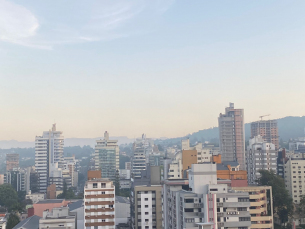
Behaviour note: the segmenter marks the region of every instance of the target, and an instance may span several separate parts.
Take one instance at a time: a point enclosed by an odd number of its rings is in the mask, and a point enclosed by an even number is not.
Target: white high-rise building
[[[106,131],[104,134],[104,139],[102,140],[98,140],[96,141],[95,152],[95,169],[97,170],[101,170],[102,176],[102,178],[108,178],[114,181],[116,177],[116,173],[119,169],[119,148],[118,143],[117,145],[118,140],[110,140],[109,137],[109,133]]]
[[[39,182],[39,192],[44,193],[46,192],[51,180],[51,182],[57,181],[62,182],[60,179],[60,167],[63,161],[64,136],[62,136],[63,131],[56,131],[56,124],[53,124],[52,129],[48,131],[43,132],[42,136],[36,136],[35,141],[35,169],[38,174]],[[62,186],[59,183],[58,186]],[[52,179],[55,178],[57,179]]]
[[[251,184],[257,184],[257,180],[260,176],[259,170],[267,170],[271,171],[272,169],[275,173],[277,170],[277,154],[276,149],[274,144],[265,142],[262,136],[259,135],[249,140],[249,145],[247,151],[247,158],[246,156],[247,165],[248,183]]]

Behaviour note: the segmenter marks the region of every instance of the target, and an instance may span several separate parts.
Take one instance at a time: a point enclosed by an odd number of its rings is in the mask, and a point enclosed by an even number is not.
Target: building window
[[[145,205],[145,208],[148,208],[148,205]]]
[[[145,219],[145,222],[149,222],[149,219]]]
[[[101,183],[101,188],[106,188],[106,183]]]
[[[97,188],[97,183],[93,183],[93,188]]]
[[[145,212],[145,215],[148,215],[149,213],[150,212]]]
[[[145,198],[145,201],[148,201],[148,198]]]

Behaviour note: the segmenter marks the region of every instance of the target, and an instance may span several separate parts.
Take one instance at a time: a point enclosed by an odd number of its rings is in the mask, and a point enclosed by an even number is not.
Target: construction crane
[[[266,116],[270,116],[270,114],[265,115],[259,116],[259,117],[261,120],[262,122],[262,118]]]

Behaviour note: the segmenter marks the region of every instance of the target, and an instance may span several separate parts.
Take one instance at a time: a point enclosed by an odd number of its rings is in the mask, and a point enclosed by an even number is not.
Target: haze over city
[[[270,118],[274,119],[289,116],[301,116],[305,114],[305,108],[302,99],[305,94],[301,87],[305,84],[304,69],[304,1],[225,1],[221,2],[203,1],[176,1],[172,0],[152,1],[54,1],[10,1],[0,0],[0,75],[2,82],[0,86],[1,115],[0,124],[2,128],[0,140],[34,141],[35,136],[50,128],[52,123],[57,123],[58,129],[63,131],[65,137],[94,138],[102,135],[106,129],[114,136],[139,137],[144,131],[148,137],[180,137],[199,130],[216,126],[218,116],[230,102],[234,102],[236,108],[243,108],[245,112],[245,123],[258,120],[260,115],[271,114]]]

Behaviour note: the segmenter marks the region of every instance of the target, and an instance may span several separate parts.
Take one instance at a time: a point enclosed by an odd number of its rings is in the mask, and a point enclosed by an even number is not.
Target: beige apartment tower
[[[219,127],[219,131],[220,151],[222,155],[222,162],[231,161],[236,161],[240,164],[241,170],[246,170],[245,161],[245,145],[244,122],[244,109],[234,109],[234,103],[230,103],[228,108],[227,106],[225,110],[225,114],[220,114],[218,119]]]
[[[259,135],[262,136],[265,142],[271,143],[275,145],[275,150],[277,150],[279,149],[279,145],[278,132],[277,120],[259,120],[261,121],[253,122],[251,124],[251,138],[255,138],[254,137]]]
[[[85,185],[84,190],[84,215],[85,219],[84,220],[85,228],[91,228],[106,229],[115,228],[115,187],[113,184],[113,182],[106,178],[92,178],[92,180],[88,180]]]

